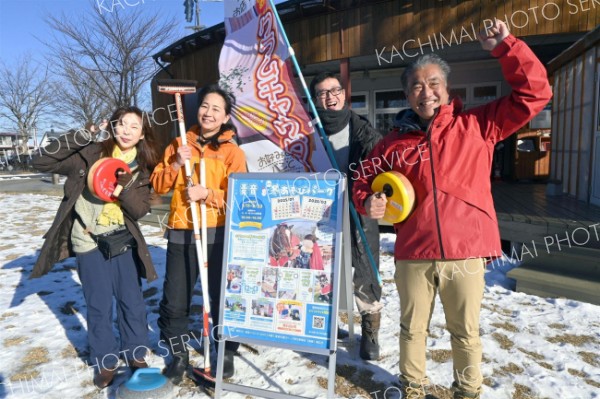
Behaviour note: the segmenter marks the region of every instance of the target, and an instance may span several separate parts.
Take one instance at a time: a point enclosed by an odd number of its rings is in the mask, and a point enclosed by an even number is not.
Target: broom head
[[[174,94],[178,93],[183,94],[188,94],[195,93],[197,89],[196,90],[197,81],[191,80],[160,79],[157,79],[157,90],[161,93]]]

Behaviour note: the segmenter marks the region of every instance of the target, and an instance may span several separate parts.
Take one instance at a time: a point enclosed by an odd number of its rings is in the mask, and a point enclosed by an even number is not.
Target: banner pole
[[[295,53],[289,42],[288,38],[276,8],[272,0],[268,0],[273,11],[293,64],[295,69],[298,74],[302,87],[307,98],[310,111],[313,113],[318,132],[321,137],[326,150],[333,167],[337,170],[341,171],[335,159],[331,145],[323,129],[322,124],[300,68],[296,58]],[[351,216],[354,221],[362,241],[374,274],[376,276],[379,286],[382,286],[382,281],[371,250],[368,243],[357,212],[351,200],[349,200],[349,208]]]

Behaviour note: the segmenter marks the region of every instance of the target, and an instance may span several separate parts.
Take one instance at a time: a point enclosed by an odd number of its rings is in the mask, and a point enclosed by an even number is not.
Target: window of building
[[[364,116],[368,118],[369,114],[369,109],[368,92],[353,92],[350,101],[351,107],[354,112],[360,115]]]
[[[551,129],[551,104],[549,104],[530,121],[530,129]]]
[[[353,92],[351,100],[352,108],[355,112],[368,118],[376,129],[385,134],[393,129],[395,117],[398,112],[410,106],[403,90],[399,89],[377,90],[370,92]],[[491,101],[499,97],[501,93],[501,82],[483,82],[483,83],[460,85],[455,86],[451,85],[449,94],[451,99],[457,96],[461,98],[465,110]]]
[[[459,96],[463,103],[464,109],[468,109],[481,104],[487,103],[499,97],[500,95],[500,82],[484,82],[486,83],[473,84],[461,86],[450,86],[450,99]]]
[[[6,136],[0,136],[0,145],[5,146],[10,146],[12,145],[12,141],[10,137]]]
[[[384,134],[386,134],[393,129],[395,116],[401,110],[409,107],[408,101],[404,92],[398,89],[394,90],[375,91],[374,95],[375,99],[374,120],[374,127]]]
[[[460,97],[463,103],[467,101],[467,87],[451,87],[450,92],[450,99],[452,99],[457,96]]]
[[[499,97],[500,87],[500,83],[494,84],[474,85],[473,90],[472,103],[478,104],[485,103],[489,102]]]
[[[523,139],[518,139],[517,142],[517,151],[522,152],[532,152],[536,151],[535,139],[533,138],[525,138]]]

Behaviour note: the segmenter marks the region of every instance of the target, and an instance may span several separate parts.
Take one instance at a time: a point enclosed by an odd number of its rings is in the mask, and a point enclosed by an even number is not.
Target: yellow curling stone
[[[401,172],[390,171],[378,175],[372,182],[371,187],[374,192],[381,192],[385,194],[387,198],[386,212],[383,219],[393,224],[402,222],[408,217],[414,208],[415,200],[415,195],[413,187],[409,180]]]

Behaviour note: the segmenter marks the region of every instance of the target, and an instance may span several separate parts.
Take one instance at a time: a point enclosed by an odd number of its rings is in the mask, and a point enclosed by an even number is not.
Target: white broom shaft
[[[208,318],[210,314],[210,304],[208,287],[207,272],[203,274],[206,252],[203,242],[200,237],[200,228],[198,220],[197,202],[193,201],[190,204],[197,257],[201,274],[201,284],[203,295],[203,309],[204,329],[207,330]],[[187,139],[182,106],[181,93],[175,93],[178,122],[181,141],[183,146],[187,146]],[[205,372],[210,373],[210,350],[208,337],[205,330],[204,354]],[[185,174],[189,185],[193,185],[192,176],[192,172],[189,160],[187,158],[184,163],[185,167]],[[203,225],[205,219],[203,216]]]
[[[206,205],[205,201],[201,201],[200,205],[201,213],[201,219],[202,223],[201,227],[203,251],[205,257],[200,267],[201,281],[208,281],[208,269],[207,246],[207,212]],[[200,173],[201,185],[206,188],[206,182],[205,165],[204,158],[205,157],[201,156],[200,167]],[[202,288],[205,289],[204,285]]]
[[[198,211],[196,201],[190,203],[196,248],[198,262],[200,270],[202,270],[205,258],[202,241],[200,237],[200,228],[198,220]],[[176,107],[181,141],[183,146],[187,146],[187,140],[183,113],[182,102],[180,93],[175,93]],[[210,302],[208,299],[208,291],[207,272],[206,277],[201,274],[201,284],[204,300],[203,308],[205,318],[210,312]],[[189,159],[186,159],[184,163],[186,176],[190,184],[192,181],[192,172]]]
[[[182,105],[182,99],[180,93],[175,93],[176,107],[177,112],[178,124],[182,146],[187,146],[187,133],[185,127],[184,117]],[[184,160],[185,170],[185,174],[188,179],[191,179],[192,173],[190,163],[188,159]]]
[[[198,221],[197,204],[195,201],[190,203],[191,208],[196,248],[197,257],[199,265],[203,300],[203,314],[204,358],[204,371],[210,374],[210,344],[208,332],[209,316],[211,311],[208,287],[208,275],[204,260],[207,252],[203,250],[205,239],[200,239],[200,229]]]
[[[207,246],[207,210],[205,200],[200,203],[202,226],[202,236],[203,252],[205,257],[203,264],[200,265],[201,281],[208,281],[208,269]],[[210,352],[209,345],[209,338],[206,333],[204,336],[204,361],[205,371],[209,371],[211,367],[209,357]],[[200,167],[200,175],[201,185],[207,189],[206,182],[205,160],[203,154],[201,154]],[[204,328],[206,329],[208,322],[204,322]]]
[[[206,239],[207,235],[207,226],[206,217],[207,211],[206,204],[205,200],[201,202],[202,233],[203,249],[206,257],[205,260],[206,267],[208,266],[207,263],[208,262],[207,255],[207,243]],[[205,160],[202,153],[200,163],[200,173],[201,185],[208,190],[206,179]]]
[[[201,210],[202,230],[202,234],[201,238],[199,237],[200,233],[200,227],[198,221],[196,201],[195,203],[194,201],[192,215],[194,223],[194,235],[200,238],[196,240],[196,245],[201,248],[198,252],[199,267],[200,271],[201,286],[203,294],[203,306],[205,310],[205,316],[210,313],[210,304],[208,286],[207,254],[206,235],[207,237],[206,226],[206,206],[203,201],[201,204],[202,212]]]

